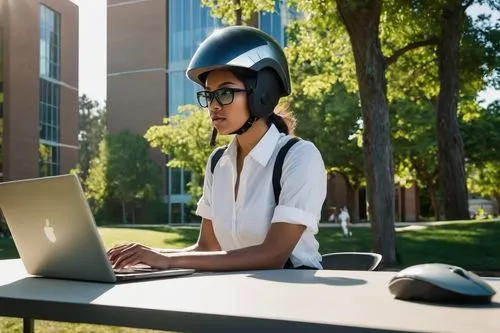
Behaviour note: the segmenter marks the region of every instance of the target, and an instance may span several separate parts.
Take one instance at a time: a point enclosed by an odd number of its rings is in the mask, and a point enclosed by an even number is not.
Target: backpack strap
[[[275,200],[276,205],[278,205],[281,191],[281,179],[283,166],[285,158],[288,152],[293,145],[300,141],[300,138],[296,137],[292,137],[279,151],[275,161],[272,180]]]
[[[227,147],[228,146],[218,147],[217,149],[213,155],[211,161],[211,172],[213,175],[216,166],[218,162],[222,156]]]

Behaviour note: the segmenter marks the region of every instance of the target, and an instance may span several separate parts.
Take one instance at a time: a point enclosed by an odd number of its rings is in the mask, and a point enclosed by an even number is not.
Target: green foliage
[[[390,109],[392,129],[392,140],[395,163],[395,182],[406,187],[416,183],[419,189],[427,191],[429,195],[433,212],[437,219],[439,219],[439,193],[437,149],[436,126],[436,113],[435,106],[429,101],[425,101],[397,100],[390,104]]]
[[[224,24],[233,25],[237,22],[236,11],[241,10],[241,17],[244,22],[249,21],[254,13],[261,11],[265,11],[272,12],[275,7],[275,0],[240,0],[236,1],[232,0],[202,0],[201,2],[203,6],[210,7],[212,16],[221,19]]]
[[[164,119],[164,125],[152,126],[147,132],[145,137],[149,142],[152,147],[161,149],[161,151],[169,157],[168,167],[185,169],[191,172],[191,181],[188,185],[189,193],[193,196],[193,200],[197,200],[202,194],[202,177],[205,173],[207,161],[214,148],[209,145],[209,142],[213,127],[209,118],[205,110],[193,105],[187,105],[179,107],[179,114]],[[218,136],[218,145],[228,144],[230,140],[231,136]]]
[[[127,205],[131,206],[132,220],[135,215],[135,208],[148,201],[155,201],[159,199],[162,181],[160,168],[148,158],[149,146],[147,142],[142,136],[125,131],[115,134],[107,134],[99,146],[99,155],[92,160],[88,179],[85,183],[87,190],[87,196],[98,212],[106,204],[118,203],[122,205],[123,222],[127,222]]]
[[[490,198],[495,198],[500,206],[500,101],[497,100],[486,108],[481,109],[478,118],[461,124],[461,129],[464,139],[464,145],[466,156],[468,173],[469,175],[467,183],[470,192]]]
[[[298,123],[296,132],[298,136],[313,141],[321,152],[326,167],[329,172],[338,172],[347,177],[351,186],[358,188],[365,183],[364,173],[363,154],[359,139],[361,131],[360,124],[361,113],[357,96],[347,92],[345,88],[340,84],[332,86],[321,95],[308,95],[306,84],[297,86],[291,100],[292,108]]]
[[[467,162],[470,163],[479,165],[485,162],[500,162],[500,100],[499,100],[491,104],[486,108],[481,108],[478,113],[478,117],[468,122],[462,121],[460,125],[464,143],[464,148]]]
[[[106,107],[99,105],[98,101],[93,101],[84,94],[79,99],[79,111],[78,126],[79,132],[78,136],[79,146],[79,161],[77,167],[73,170],[71,172],[80,176],[84,184],[89,174],[89,171],[91,167],[91,161],[99,154],[99,145],[106,133]]]
[[[500,161],[494,162],[487,162],[480,165],[468,165],[469,176],[467,184],[470,192],[473,193],[478,194],[486,198],[492,198],[496,200],[498,205],[500,205]]]
[[[390,107],[392,128],[393,146],[397,176],[407,184],[416,181],[420,187],[430,186],[432,187],[437,186],[437,142],[435,134],[436,120],[435,106],[428,101],[413,102],[406,100],[393,101]]]

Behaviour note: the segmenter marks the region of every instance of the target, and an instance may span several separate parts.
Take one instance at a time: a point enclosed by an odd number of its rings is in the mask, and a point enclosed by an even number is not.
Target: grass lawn
[[[500,238],[500,221],[470,221],[438,226],[431,226],[418,230],[397,231],[396,242],[399,261],[398,267],[405,267],[419,263],[438,262],[453,264],[475,271],[500,271],[500,250],[498,246]],[[177,248],[187,246],[195,242],[198,236],[198,227],[157,227],[137,228],[115,227],[100,227],[99,229],[106,247],[131,241],[138,242],[154,247],[168,247]],[[340,228],[321,228],[318,237],[321,253],[345,251],[371,251],[371,234],[369,228],[352,228],[353,238],[343,239]],[[73,324],[44,321],[36,321],[37,333],[76,333],[89,332],[120,333],[159,332],[155,331],[82,324]],[[0,259],[17,258],[18,254],[11,239],[0,239]],[[21,320],[0,317],[0,332],[21,333]]]

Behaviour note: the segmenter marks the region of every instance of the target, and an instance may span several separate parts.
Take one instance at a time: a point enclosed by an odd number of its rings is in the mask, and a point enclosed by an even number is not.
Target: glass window
[[[191,180],[191,172],[184,170],[184,179],[183,188],[183,192],[186,193],[188,192],[188,185]]]
[[[281,14],[281,9],[282,3],[278,0],[275,3],[275,8],[274,12],[270,13],[268,12],[264,12],[259,14],[259,28],[263,31],[269,34],[279,43],[283,46],[284,42],[284,29],[283,20]]]
[[[60,14],[56,12],[44,5],[40,5],[40,75],[49,77],[58,80],[60,79]]]
[[[168,105],[167,116],[172,116],[176,114],[179,106],[187,104],[196,104],[195,92],[201,88],[186,78],[185,73],[190,60],[195,51],[204,39],[213,31],[214,27],[222,26],[220,20],[211,17],[209,8],[201,6],[201,0],[169,0],[169,42]],[[186,185],[190,178],[190,174],[181,169],[170,169],[169,186],[168,192],[170,199],[170,215],[172,223],[184,222],[188,217],[186,204],[178,202],[186,202],[190,200],[189,196],[185,196],[187,189]],[[177,197],[172,200],[172,196]]]
[[[171,194],[173,195],[182,194],[182,169],[176,168],[171,168]]]
[[[176,72],[171,72],[169,76],[169,116],[172,116],[178,113],[178,108],[180,105],[187,104],[183,102],[184,97],[184,82],[188,80],[184,76],[184,71],[178,71]]]
[[[171,209],[171,223],[182,223],[183,204],[181,203],[173,203],[170,205]]]
[[[57,175],[59,174],[59,146],[48,143],[40,143],[39,148],[39,174],[41,177]]]
[[[184,73],[182,73],[184,85],[184,89],[183,104],[197,104],[196,97],[195,95],[197,90],[201,90],[201,87],[197,85],[191,81],[185,78]]]
[[[271,34],[282,46],[283,44],[283,34],[284,30],[281,17],[279,5],[276,6],[276,11],[272,13],[271,21],[272,23],[271,30]]]
[[[196,211],[196,207],[194,207],[191,205],[187,204],[183,204],[184,210],[184,222],[191,223],[189,222],[193,222],[200,219],[199,218],[195,213]]]
[[[182,8],[183,10],[182,4],[183,0],[170,0],[169,21],[170,40],[169,47],[169,58],[170,62],[176,62],[180,60],[182,56],[182,47],[181,49],[182,41]]]
[[[192,56],[192,48],[193,44],[192,40],[193,32],[193,24],[192,26],[193,17],[192,8],[191,10],[192,1],[185,1],[183,2],[185,9],[182,14],[183,16],[183,23],[182,27],[183,33],[182,49],[183,51],[182,55],[182,59],[190,59]]]
[[[57,84],[41,78],[39,86],[40,91],[39,112],[40,147],[39,151],[40,171],[40,176],[59,175],[59,121],[60,99],[60,86]]]

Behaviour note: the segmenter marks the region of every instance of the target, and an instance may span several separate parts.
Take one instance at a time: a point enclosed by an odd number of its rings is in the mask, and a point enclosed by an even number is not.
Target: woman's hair
[[[274,124],[280,132],[285,134],[294,136],[294,133],[296,126],[297,121],[293,114],[289,110],[288,105],[281,103],[276,106],[273,113],[269,116],[268,120],[268,124]]]

